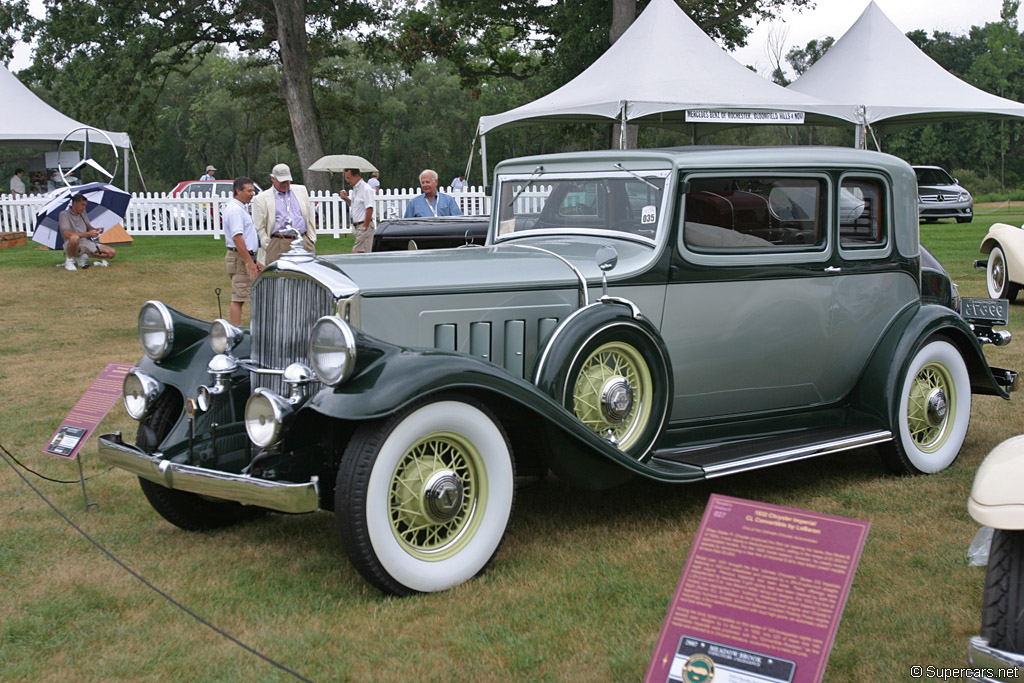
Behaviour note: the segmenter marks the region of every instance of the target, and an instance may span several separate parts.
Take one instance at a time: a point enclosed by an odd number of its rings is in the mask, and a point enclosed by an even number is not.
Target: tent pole
[[[482,185],[486,190],[487,184],[487,167],[486,144],[486,136],[482,133],[480,136],[480,149],[482,160],[481,164],[482,170]]]
[[[621,108],[619,132],[619,150],[625,150],[627,143],[627,101],[624,100],[620,102]]]

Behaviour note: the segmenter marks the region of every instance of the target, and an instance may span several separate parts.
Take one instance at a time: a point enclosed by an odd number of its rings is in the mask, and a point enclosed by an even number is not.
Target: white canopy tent
[[[786,89],[844,106],[841,117],[857,126],[856,146],[866,147],[866,130],[883,123],[890,126],[918,124],[959,119],[997,117],[1024,117],[1024,104],[994,95],[972,86],[949,73],[924,53],[894,25],[872,0],[853,26],[825,53],[826,54]]]
[[[55,150],[65,137],[70,141],[85,142],[88,137],[89,144],[107,144],[107,137],[117,147],[125,150],[123,159],[125,187],[128,180],[128,151],[131,145],[128,133],[103,131],[97,135],[97,129],[89,131],[87,126],[59,112],[36,95],[6,68],[0,65],[0,96],[5,104],[0,110],[0,145],[32,147]]]
[[[672,0],[653,0],[627,30],[595,63],[569,83],[541,98],[509,111],[481,118],[478,126],[486,185],[486,134],[494,130],[539,122],[559,122],[614,121],[676,128],[711,124],[823,122],[839,115],[842,108],[810,96],[784,89],[744,67],[703,32]]]

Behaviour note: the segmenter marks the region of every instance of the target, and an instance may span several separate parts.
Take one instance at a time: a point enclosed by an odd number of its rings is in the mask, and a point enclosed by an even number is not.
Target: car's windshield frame
[[[608,236],[640,242],[651,245],[663,240],[670,228],[669,217],[671,210],[673,169],[609,170],[604,171],[533,173],[511,173],[498,175],[492,210],[491,236],[495,243],[510,239],[541,235],[585,235]],[[634,233],[615,228],[590,225],[570,226],[564,225],[517,227],[514,222],[518,218],[538,218],[550,209],[547,198],[557,194],[565,183],[593,184],[604,179],[622,184],[621,190],[628,192],[627,186],[648,186],[653,183],[660,194],[659,202],[651,211],[648,206],[641,207],[641,216],[634,221],[637,226],[644,225],[644,233]],[[537,201],[542,196],[532,188],[551,186],[536,213],[516,213],[516,205],[523,206],[532,201]],[[583,218],[601,219],[598,213],[579,216]],[[562,201],[570,190],[562,190]],[[637,207],[630,207],[629,211],[635,211]],[[654,223],[645,223],[649,218]]]

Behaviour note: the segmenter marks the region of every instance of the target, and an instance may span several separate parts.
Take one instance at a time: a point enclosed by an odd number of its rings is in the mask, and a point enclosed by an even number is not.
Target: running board
[[[869,446],[891,441],[893,437],[891,431],[883,430],[865,432],[847,428],[843,429],[830,429],[815,433],[801,432],[743,441],[701,446],[673,452],[659,451],[654,454],[653,459],[677,465],[683,464],[702,468],[708,479],[800,460]]]

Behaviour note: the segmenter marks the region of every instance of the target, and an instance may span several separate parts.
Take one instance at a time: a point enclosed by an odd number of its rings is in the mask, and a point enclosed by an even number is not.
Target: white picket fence
[[[130,235],[210,235],[218,239],[222,238],[220,215],[228,198],[208,195],[195,195],[172,197],[165,193],[133,193],[123,225]],[[33,232],[36,222],[36,212],[44,206],[47,200],[42,194],[16,198],[11,195],[0,195],[0,232]],[[335,238],[351,233],[347,204],[335,193],[310,192],[318,235],[332,234]],[[422,192],[417,189],[383,189],[376,194],[374,215],[380,220],[404,216],[407,203]],[[464,215],[490,215],[491,198],[485,195],[482,188],[470,187],[456,192],[441,188],[455,198]]]

